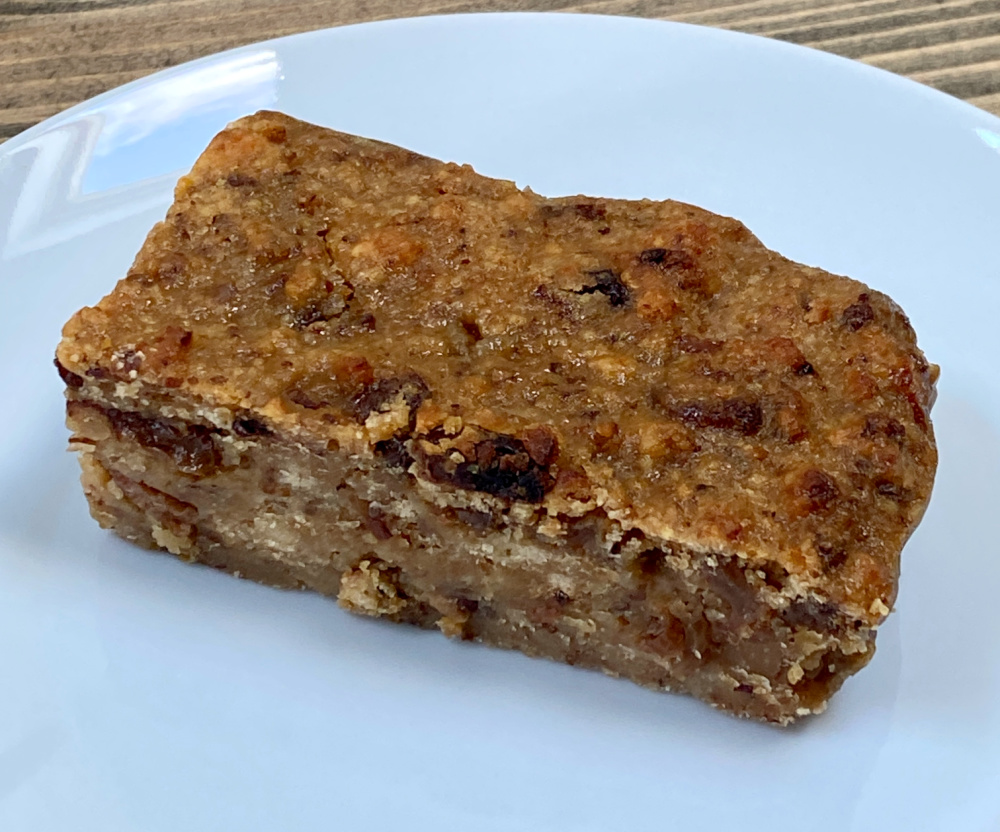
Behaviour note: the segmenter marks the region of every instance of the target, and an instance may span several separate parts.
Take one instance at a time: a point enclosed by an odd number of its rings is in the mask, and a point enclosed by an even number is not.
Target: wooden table
[[[374,19],[465,11],[499,10],[583,12],[636,15],[697,23],[764,35],[833,52],[905,75],[1000,115],[1000,0],[590,0],[369,0],[273,0],[0,0],[0,141],[81,100],[157,70],[213,52],[280,35]]]

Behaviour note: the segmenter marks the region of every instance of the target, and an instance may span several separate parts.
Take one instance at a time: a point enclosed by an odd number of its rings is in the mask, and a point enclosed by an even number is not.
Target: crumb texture
[[[900,551],[926,509],[937,463],[930,413],[937,370],[924,359],[906,316],[889,298],[855,281],[792,262],[765,248],[741,223],[682,203],[576,197],[548,199],[453,164],[265,112],[238,121],[217,136],[176,190],[175,201],[113,293],[68,322],[56,356],[93,514],[103,524],[140,543],[276,585],[307,587],[337,597],[346,608],[599,669],[657,688],[688,691],[731,712],[782,723],[822,709],[830,694],[873,654],[875,630],[896,601]]]

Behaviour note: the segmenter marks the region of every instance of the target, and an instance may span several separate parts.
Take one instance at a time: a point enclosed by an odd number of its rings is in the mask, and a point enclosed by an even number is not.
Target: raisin
[[[84,382],[83,377],[66,369],[56,358],[54,362],[60,377],[67,387],[74,389],[78,389],[83,386]]]
[[[839,610],[837,606],[830,602],[810,597],[795,599],[782,614],[782,619],[789,625],[793,627],[803,627],[818,631],[826,631],[831,629],[838,615]]]
[[[882,479],[875,482],[875,490],[878,495],[883,496],[900,503],[908,501],[911,497],[909,489],[906,488],[899,484],[886,479]]]
[[[564,606],[571,602],[571,597],[563,591],[558,588],[554,593],[553,598],[557,605]]]
[[[799,491],[806,500],[810,511],[819,511],[827,509],[839,496],[839,490],[835,480],[829,475],[817,469],[810,469],[804,473],[799,483]]]
[[[815,375],[815,370],[812,364],[807,361],[803,361],[792,368],[796,375],[800,376]]]
[[[381,411],[390,405],[401,393],[410,413],[411,430],[415,423],[416,410],[431,395],[429,387],[421,376],[411,371],[401,376],[379,379],[369,385],[351,401],[351,413],[358,422],[364,423],[370,413]]]
[[[476,320],[470,317],[463,317],[461,321],[461,325],[466,333],[473,343],[479,342],[483,337],[481,330]]]
[[[745,683],[740,683],[735,689],[737,692],[751,694],[755,691],[752,685]]]
[[[239,437],[266,436],[271,435],[272,431],[262,422],[253,418],[248,417],[244,418],[235,419],[233,423],[233,432]]]
[[[408,470],[414,461],[407,448],[405,434],[397,434],[388,439],[376,442],[374,446],[375,454],[383,459],[387,467]]]
[[[553,462],[558,454],[558,439],[550,427],[540,426],[524,432],[523,439],[528,454],[535,463],[541,466],[548,466]]]
[[[914,387],[913,372],[906,366],[893,373],[893,380],[899,391],[904,395],[911,406],[915,423],[922,429],[926,431],[928,427],[927,414],[921,399]]]
[[[240,173],[235,172],[228,175],[226,179],[227,184],[232,187],[252,187],[259,184],[257,179]]]
[[[883,435],[893,440],[900,441],[904,439],[906,434],[905,429],[897,420],[880,413],[875,413],[867,415],[862,432],[862,437],[872,438]]]
[[[635,566],[641,575],[654,575],[662,570],[665,564],[665,553],[659,549],[647,549],[639,554],[635,560]]]
[[[677,414],[681,421],[694,427],[732,431],[747,436],[757,435],[763,425],[763,411],[760,403],[754,400],[739,397],[705,402],[689,402],[680,407]]]
[[[148,419],[136,413],[110,408],[105,412],[115,431],[122,437],[136,442],[141,446],[160,450],[172,457],[174,463],[182,473],[198,476],[210,476],[218,472],[222,463],[222,456],[214,440],[214,430],[202,425],[175,426],[161,419]]]
[[[297,387],[289,390],[285,395],[288,400],[304,408],[311,410],[315,410],[330,406],[332,404],[320,395],[317,395],[312,392]]]
[[[601,293],[607,297],[611,306],[616,307],[624,306],[628,302],[630,295],[630,291],[617,273],[609,269],[603,269],[586,273],[596,281],[591,285],[587,285],[574,293],[579,294],[588,294]]]
[[[455,600],[456,607],[461,612],[470,615],[475,613],[479,608],[479,601],[473,598],[457,597]]]
[[[638,258],[641,263],[648,265],[655,265],[664,270],[670,270],[674,269],[685,270],[693,269],[697,264],[689,253],[681,249],[651,248],[641,252]]]
[[[286,142],[287,133],[286,128],[280,125],[269,125],[262,130],[262,135],[270,142],[278,144]]]
[[[365,527],[380,541],[390,540],[394,535],[385,522],[384,517],[384,512],[377,505],[369,504],[366,515],[363,519]]]
[[[874,320],[875,316],[874,310],[869,301],[869,293],[863,293],[859,295],[857,302],[847,307],[842,314],[841,321],[842,325],[851,331],[857,331]]]
[[[576,213],[582,218],[589,221],[593,221],[599,219],[603,219],[606,215],[606,210],[604,207],[589,203],[581,203],[574,206]]]
[[[523,442],[511,436],[497,435],[476,443],[473,450],[474,458],[456,464],[445,456],[432,456],[426,461],[430,480],[440,483],[447,483],[459,488],[491,494],[502,498],[530,502],[540,502],[555,483],[546,466],[540,465],[532,459]]]
[[[834,545],[825,541],[819,541],[817,544],[817,551],[825,569],[836,569],[843,565],[848,559],[848,551],[843,547]]]
[[[667,249],[656,263],[659,268],[665,271],[677,270],[682,272],[692,270],[696,268],[697,264],[692,255],[683,249]],[[681,287],[684,288],[684,278],[681,278]]]
[[[699,272],[689,274],[685,272],[678,278],[677,285],[681,290],[703,292],[710,294],[705,276]]]

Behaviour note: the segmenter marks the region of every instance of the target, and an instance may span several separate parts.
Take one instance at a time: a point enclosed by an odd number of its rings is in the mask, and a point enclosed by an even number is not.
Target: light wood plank
[[[0,109],[0,142],[56,114],[65,108],[58,104],[39,104],[27,107],[6,109]]]
[[[1000,34],[1000,7],[992,12],[954,20],[939,21],[909,26],[893,31],[849,36],[809,42],[809,45],[848,57],[861,59],[867,55],[927,47],[942,44],[960,42]],[[774,36],[784,39],[780,33]]]
[[[1000,93],[1000,57],[998,59],[969,65],[925,72],[912,73],[911,78],[960,98],[982,97]]]
[[[959,41],[874,54],[865,56],[863,61],[903,75],[964,66],[1000,58],[1000,34],[990,36]]]
[[[1000,116],[1000,92],[982,96],[975,96],[967,100],[969,103],[995,115]]]

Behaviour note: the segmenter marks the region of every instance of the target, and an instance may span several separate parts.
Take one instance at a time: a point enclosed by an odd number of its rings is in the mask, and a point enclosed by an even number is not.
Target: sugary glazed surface
[[[421,430],[443,425],[449,434],[466,425],[517,437],[539,425],[552,429],[558,454],[524,490],[574,514],[597,504],[650,534],[776,564],[831,600],[877,617],[894,602],[899,551],[926,508],[937,458],[930,423],[933,377],[904,314],[888,298],[856,282],[791,262],[766,248],[740,223],[681,203],[575,198],[550,199],[396,147],[334,132],[267,111],[237,122],[218,136],[177,188],[175,205],[150,235],[127,278],[98,307],[84,310],[69,324],[59,360],[71,371],[99,363],[119,380],[166,387],[220,406],[251,410],[269,424],[351,444],[386,440],[402,426],[370,419],[370,405],[384,403],[403,378]]]

